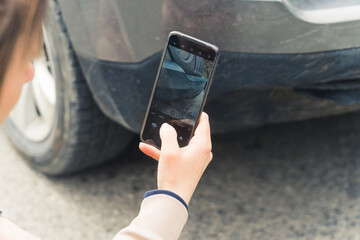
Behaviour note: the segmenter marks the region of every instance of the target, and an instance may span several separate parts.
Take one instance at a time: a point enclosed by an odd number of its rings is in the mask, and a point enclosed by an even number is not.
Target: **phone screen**
[[[188,41],[177,36],[171,36],[166,47],[156,85],[142,135],[143,140],[160,148],[161,142],[159,134],[159,129],[163,123],[168,123],[176,129],[178,136],[178,141],[180,146],[186,146],[189,142],[197,123],[207,91],[207,86],[209,82],[214,64],[216,53],[214,50],[198,45],[194,42]]]

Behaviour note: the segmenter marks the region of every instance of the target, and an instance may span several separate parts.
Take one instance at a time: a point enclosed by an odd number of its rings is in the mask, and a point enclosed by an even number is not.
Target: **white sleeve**
[[[139,214],[131,223],[130,225],[120,231],[113,240],[174,240],[178,239],[188,218],[188,212],[183,203],[171,196],[164,194],[156,194],[145,198],[142,202]]]

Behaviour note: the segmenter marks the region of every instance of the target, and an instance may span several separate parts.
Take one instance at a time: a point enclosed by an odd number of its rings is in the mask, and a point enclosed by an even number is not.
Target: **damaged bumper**
[[[292,54],[265,54],[221,52],[218,66],[205,108],[212,117],[213,128],[215,132],[224,132],[249,128],[271,123],[306,119],[316,117],[320,117],[354,111],[360,108],[360,48],[353,48],[343,50],[314,53]],[[89,79],[95,81],[89,85],[97,85],[94,93],[103,109],[111,117],[135,132],[139,131],[143,120],[145,111],[155,77],[160,58],[160,52],[139,63],[129,64],[97,60],[89,57],[79,56],[80,61]],[[103,81],[97,81],[100,77]]]

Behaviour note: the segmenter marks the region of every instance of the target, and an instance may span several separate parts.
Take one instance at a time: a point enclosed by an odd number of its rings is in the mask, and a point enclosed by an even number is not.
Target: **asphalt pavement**
[[[350,114],[341,116],[302,122],[271,125],[256,129],[213,136],[213,147],[214,159],[202,179],[190,204],[190,217],[180,239],[222,239],[258,239],[262,240],[297,239],[360,239],[360,114]],[[3,132],[0,131],[0,207],[5,216],[43,239],[59,240],[70,239],[85,239],[89,240],[110,239],[122,228],[126,226],[137,214],[144,192],[156,187],[156,162],[142,155],[137,148],[137,141],[133,142],[123,154],[107,164],[64,178],[49,178],[32,170],[21,157],[12,148]]]

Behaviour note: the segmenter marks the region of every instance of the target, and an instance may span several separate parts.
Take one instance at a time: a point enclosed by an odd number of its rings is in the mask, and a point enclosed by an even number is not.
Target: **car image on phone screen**
[[[180,147],[186,146],[189,142],[193,134],[197,124],[207,96],[217,60],[218,51],[217,47],[186,35],[178,32],[171,32],[165,49],[163,55],[157,77],[151,97],[141,133],[141,140],[159,148],[161,147],[161,142],[159,134],[159,129],[163,123],[167,123],[171,125],[176,129],[178,137],[178,142]]]

